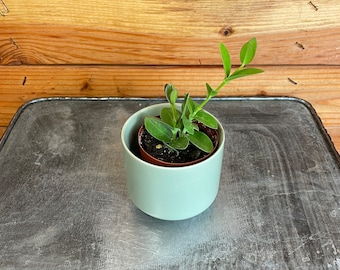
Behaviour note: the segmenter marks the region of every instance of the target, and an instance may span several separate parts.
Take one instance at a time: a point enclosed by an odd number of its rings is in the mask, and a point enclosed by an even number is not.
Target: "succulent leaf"
[[[199,129],[197,125],[192,122],[185,116],[184,117],[183,115],[182,120],[184,127],[185,131],[190,134],[194,134],[194,131]]]
[[[262,73],[263,71],[263,70],[255,68],[245,68],[234,72],[229,78],[229,80],[231,80],[247,76],[255,74]]]
[[[202,110],[198,112],[197,112],[194,119],[208,127],[213,129],[217,129],[218,128],[218,124],[216,120],[213,116]]]
[[[167,144],[171,147],[178,150],[183,150],[187,148],[189,144],[189,139],[187,137],[183,136],[179,137]]]
[[[178,95],[178,91],[177,90],[174,86],[173,84],[166,84],[164,89],[165,95],[167,99],[167,101],[171,104],[175,104],[177,100]]]
[[[188,138],[190,142],[191,143],[201,150],[207,153],[210,153],[213,149],[213,144],[208,135],[200,131],[195,131],[194,134],[188,134]]]
[[[257,47],[257,42],[255,38],[253,38],[251,39],[243,45],[240,51],[240,59],[243,66],[248,65],[253,59],[255,55]]]
[[[218,93],[217,91],[213,90],[211,86],[207,83],[206,82],[207,96],[213,97],[217,95]]]
[[[230,73],[231,69],[231,62],[230,55],[227,49],[223,43],[220,43],[220,51],[223,65],[226,78],[227,77],[228,77]]]
[[[173,137],[173,128],[169,125],[168,124],[163,122],[160,118],[149,116],[148,116],[144,118],[144,124],[146,129],[152,136],[158,140],[166,143],[171,141]]]
[[[174,115],[172,108],[163,108],[161,111],[160,116],[162,121],[173,127],[175,127],[178,119],[179,119],[180,115],[180,113],[177,109],[175,113],[177,115]]]

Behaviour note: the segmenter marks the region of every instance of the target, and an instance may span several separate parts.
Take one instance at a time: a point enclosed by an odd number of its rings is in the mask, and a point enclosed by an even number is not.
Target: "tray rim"
[[[340,155],[335,147],[333,142],[331,138],[323,124],[321,119],[318,115],[312,104],[304,99],[296,97],[286,96],[225,96],[223,97],[217,97],[212,99],[212,101],[287,101],[296,102],[301,104],[305,106],[311,114],[320,131],[322,136],[326,142],[328,150],[331,151],[339,166],[340,166]],[[130,101],[153,101],[166,102],[166,98],[154,98],[132,97],[81,97],[61,96],[59,97],[48,97],[36,98],[28,101],[21,105],[13,116],[0,141],[0,151],[1,151],[7,140],[16,123],[20,116],[26,108],[37,103],[45,102],[62,101]],[[203,98],[195,97],[194,96],[193,100],[203,100]],[[179,100],[183,100],[183,98],[179,98]]]

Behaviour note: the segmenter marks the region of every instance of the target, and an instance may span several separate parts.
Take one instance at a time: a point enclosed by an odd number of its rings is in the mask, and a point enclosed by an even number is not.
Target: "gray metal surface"
[[[176,222],[161,221],[147,216],[134,207],[128,197],[125,185],[120,139],[120,131],[125,120],[135,111],[157,101],[143,100],[97,99],[43,99],[27,104],[17,114],[0,144],[0,269],[340,269],[340,169],[338,156],[312,108],[302,101],[289,98],[228,98],[211,102],[206,108],[221,120],[226,131],[226,143],[223,168],[219,193],[215,202],[207,211],[192,219]]]

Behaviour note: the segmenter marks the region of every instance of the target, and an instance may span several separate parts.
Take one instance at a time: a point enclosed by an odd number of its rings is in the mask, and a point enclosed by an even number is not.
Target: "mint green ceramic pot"
[[[121,136],[123,149],[127,187],[129,195],[133,203],[141,210],[147,214],[156,218],[166,220],[181,220],[190,218],[199,214],[208,208],[215,201],[219,187],[225,138],[225,134],[220,121],[218,131],[220,136],[219,145],[215,153],[205,160],[193,165],[181,167],[164,167],[151,164],[142,160],[133,148],[137,138],[137,134],[138,130],[143,123],[144,117],[148,115],[159,115],[162,108],[170,106],[166,103],[149,106],[133,114],[125,123],[122,129]]]

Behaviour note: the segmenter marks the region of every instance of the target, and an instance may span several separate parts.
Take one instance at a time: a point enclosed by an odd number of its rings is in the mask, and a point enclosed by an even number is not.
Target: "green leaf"
[[[178,93],[177,89],[173,87],[173,91],[171,93],[170,98],[171,104],[175,104],[177,100],[178,94]]]
[[[197,112],[194,119],[208,127],[213,129],[217,129],[218,128],[218,124],[216,120],[213,116],[202,110]]]
[[[229,80],[231,80],[247,76],[255,74],[262,73],[263,71],[263,70],[255,68],[245,68],[234,72],[228,79]]]
[[[189,134],[188,133],[188,138],[191,143],[201,150],[207,153],[210,153],[213,149],[213,144],[208,135],[200,131],[195,131],[193,135]]]
[[[160,141],[167,143],[171,141],[173,137],[173,131],[174,129],[169,125],[165,123],[160,119],[156,117],[148,116],[144,118],[144,124],[147,131],[155,138]]]
[[[199,129],[197,125],[193,123],[185,116],[182,117],[182,122],[184,126],[185,131],[190,134],[194,134],[194,131]]]
[[[175,127],[178,119],[179,119],[180,115],[180,113],[177,109],[175,112],[175,116],[173,113],[173,109],[171,108],[163,108],[161,111],[160,116],[162,121],[173,127]]]
[[[188,115],[187,110],[188,112],[188,104],[189,94],[185,94],[185,96],[181,107],[182,111],[182,115],[181,117],[185,116],[183,115]]]
[[[220,53],[222,58],[223,68],[224,66],[225,77],[228,77],[230,73],[231,69],[231,62],[230,55],[226,47],[223,43],[220,43]]]
[[[184,98],[184,100],[182,104],[182,119],[185,115],[188,119],[190,114],[191,115],[194,111],[198,105],[197,102],[193,101],[189,94],[186,94]]]
[[[168,102],[170,103],[170,99],[172,98],[170,98],[172,90],[172,85],[170,84],[165,84],[164,89],[165,96]]]
[[[195,111],[196,107],[196,104],[195,103],[189,95],[188,98],[188,109],[190,114],[191,114]]]
[[[173,84],[166,84],[164,89],[165,95],[167,99],[170,104],[175,104],[177,100],[178,95],[178,91],[177,90],[174,86]]]
[[[179,137],[175,140],[174,140],[167,144],[171,147],[178,150],[183,150],[187,148],[189,144],[189,139],[187,137],[183,136]]]
[[[207,83],[206,84],[207,92],[207,96],[213,97],[217,95],[218,93],[217,91],[213,90],[211,86]]]
[[[241,49],[240,54],[240,59],[243,66],[248,65],[253,59],[255,55],[257,47],[257,43],[256,38],[253,38],[246,42]]]

